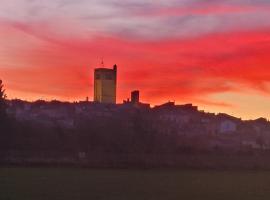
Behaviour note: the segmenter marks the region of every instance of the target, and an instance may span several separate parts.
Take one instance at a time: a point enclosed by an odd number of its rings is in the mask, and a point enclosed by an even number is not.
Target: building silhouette
[[[131,103],[134,104],[138,104],[140,102],[139,97],[139,91],[137,90],[133,91],[131,93]]]
[[[103,68],[96,68],[94,71],[94,102],[105,103],[111,104],[115,104],[116,102],[116,97],[117,77],[117,65],[115,65],[114,64],[113,69]]]

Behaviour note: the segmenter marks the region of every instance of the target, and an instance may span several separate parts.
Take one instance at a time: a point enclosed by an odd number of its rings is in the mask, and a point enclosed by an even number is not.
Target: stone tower
[[[113,69],[103,68],[96,68],[94,71],[94,102],[104,103],[111,104],[115,104],[116,102],[116,98],[117,78],[117,66],[115,65],[114,64]]]

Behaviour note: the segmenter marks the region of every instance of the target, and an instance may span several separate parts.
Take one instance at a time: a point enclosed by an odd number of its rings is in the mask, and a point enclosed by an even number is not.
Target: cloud
[[[127,1],[106,0],[100,1],[96,0],[86,1],[87,0],[71,1],[60,0],[52,1],[39,1],[17,0],[12,1],[7,0],[3,0],[0,15],[4,19],[19,23],[35,24],[40,23],[47,24],[46,29],[50,29],[53,34],[61,34],[65,36],[66,32],[79,37],[87,35],[90,37],[98,35],[102,33],[104,34],[122,37],[129,39],[140,40],[155,40],[171,38],[179,38],[196,37],[205,34],[230,31],[253,30],[259,28],[269,27],[270,23],[266,19],[270,17],[270,4],[266,1],[185,1],[187,0],[176,1],[172,0],[155,2],[151,1],[135,1],[131,0]]]

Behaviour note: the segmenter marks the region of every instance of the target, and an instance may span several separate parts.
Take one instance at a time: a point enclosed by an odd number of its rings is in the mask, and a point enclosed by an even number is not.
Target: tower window
[[[100,74],[96,74],[95,79],[100,79],[100,77],[101,79]]]
[[[107,80],[112,80],[113,79],[111,74],[107,74],[106,77]]]

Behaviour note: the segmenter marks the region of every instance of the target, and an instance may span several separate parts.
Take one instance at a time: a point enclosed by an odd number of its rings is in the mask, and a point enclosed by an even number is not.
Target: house
[[[236,132],[237,128],[237,127],[236,123],[230,120],[225,120],[221,122],[219,126],[218,133],[223,134],[233,133]]]

